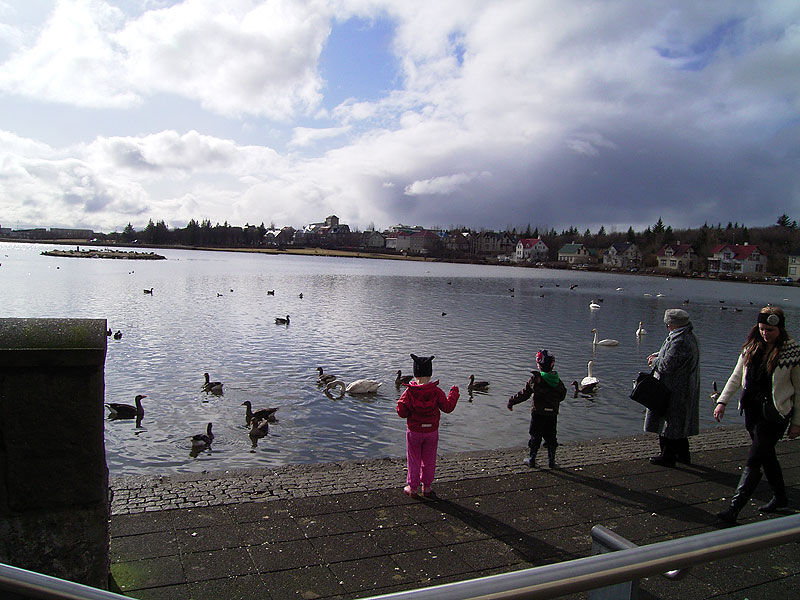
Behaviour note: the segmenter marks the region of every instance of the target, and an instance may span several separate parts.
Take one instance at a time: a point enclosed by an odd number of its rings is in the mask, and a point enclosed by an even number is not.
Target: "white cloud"
[[[463,186],[481,175],[477,173],[461,173],[457,174],[437,177],[424,180],[416,181],[406,187],[404,193],[407,195],[439,195],[450,194],[463,188]],[[488,177],[489,175],[485,173],[481,176]]]
[[[293,129],[293,135],[289,145],[295,147],[304,147],[314,144],[316,141],[338,137],[345,134],[350,131],[350,127],[317,128],[297,127]]]

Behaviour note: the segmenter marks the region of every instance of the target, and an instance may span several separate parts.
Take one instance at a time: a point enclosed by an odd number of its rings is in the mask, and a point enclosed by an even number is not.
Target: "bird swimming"
[[[268,435],[269,429],[269,423],[268,419],[253,419],[251,429],[248,434],[252,441],[254,445],[258,439],[262,438]]]
[[[274,296],[275,295],[275,291],[274,289],[272,290],[267,290],[266,294]]]
[[[594,363],[590,360],[587,364],[587,376],[582,379],[580,383],[580,387],[595,386],[599,383],[599,379],[593,376],[592,368]]]
[[[413,375],[408,375],[402,376],[402,370],[398,370],[395,382],[396,385],[407,384],[413,379]]]
[[[336,380],[336,376],[332,374],[325,374],[322,367],[316,367],[319,373],[317,381],[321,384],[327,384],[331,382]]]
[[[192,444],[193,449],[203,449],[209,447],[212,443],[214,438],[214,434],[212,432],[212,424],[210,421],[207,425],[206,434],[196,434],[191,438]]]
[[[606,338],[598,341],[597,329],[592,329],[591,332],[594,333],[593,345],[610,346],[616,346],[620,344],[618,340]]]
[[[287,314],[285,318],[280,317],[276,317],[275,320],[275,324],[283,324],[288,325],[290,322],[290,318]]]
[[[144,289],[143,292],[144,294],[153,295],[153,289],[152,287],[149,289]]]
[[[575,389],[575,395],[577,396],[578,393],[589,394],[594,392],[598,382],[594,382],[587,385],[583,385],[579,384],[577,380],[573,380],[571,384]]]
[[[278,409],[278,407],[273,407],[266,409],[260,409],[252,410],[252,403],[249,401],[244,401],[241,405],[246,407],[246,424],[249,425],[255,421],[264,420],[270,422],[276,422],[275,413]]]
[[[643,323],[641,320],[637,329],[635,333],[637,337],[639,337],[646,334],[647,332],[643,327]]]
[[[105,404],[110,411],[109,418],[114,419],[128,419],[140,417],[144,416],[144,411],[141,402],[142,399],[148,397],[145,395],[135,395],[135,406],[133,405],[121,403],[107,403]]]
[[[223,383],[219,381],[210,381],[210,377],[208,373],[204,373],[205,382],[201,389],[205,392],[208,392],[216,394],[222,394],[223,390]]]
[[[115,340],[119,340],[122,339],[123,335],[121,331],[119,330],[115,332],[113,336]]]
[[[331,396],[330,392],[336,388],[340,388],[340,399],[346,393],[357,395],[375,393],[384,383],[368,379],[359,379],[347,384],[340,380],[331,381],[326,385],[325,390],[326,394]]]
[[[468,391],[483,391],[488,389],[489,385],[489,381],[475,381],[475,377],[473,373],[469,378],[470,382],[468,385]]]
[[[599,304],[594,300],[592,300],[589,305],[589,308],[593,310],[601,308],[600,304]]]

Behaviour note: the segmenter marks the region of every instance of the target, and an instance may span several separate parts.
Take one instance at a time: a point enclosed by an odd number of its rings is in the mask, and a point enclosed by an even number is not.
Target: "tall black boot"
[[[760,469],[756,470],[749,467],[745,467],[740,478],[736,491],[731,499],[730,506],[726,509],[717,513],[716,517],[725,522],[731,524],[735,523],[740,511],[748,501],[759,482],[762,476]]]
[[[773,492],[773,497],[768,503],[758,507],[759,512],[770,513],[788,506],[788,499],[786,493],[785,483],[780,465],[777,462],[772,464],[765,463],[763,466],[764,473]]]
[[[677,462],[683,463],[688,465],[691,464],[691,460],[689,442],[688,437],[674,440],[671,440],[675,448],[675,457]]]
[[[649,459],[650,463],[660,466],[673,467],[675,466],[675,450],[674,445],[671,440],[663,436],[659,436],[659,441],[661,452],[660,454]]]
[[[559,468],[555,461],[556,450],[556,446],[547,446],[548,454],[548,464],[549,468],[554,469]]]
[[[535,463],[537,455],[541,442],[537,442],[529,441],[529,445],[530,451],[529,457],[524,460],[524,464],[525,464],[531,468],[535,468]]]

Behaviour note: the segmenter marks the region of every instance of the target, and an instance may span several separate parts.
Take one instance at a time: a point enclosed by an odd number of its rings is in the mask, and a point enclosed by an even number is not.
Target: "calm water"
[[[559,418],[559,437],[562,442],[640,433],[642,412],[626,397],[637,372],[646,368],[646,356],[658,349],[667,331],[661,321],[665,308],[687,305],[701,343],[702,395],[701,427],[714,424],[707,394],[714,379],[723,384],[735,363],[738,350],[760,307],[770,302],[786,308],[790,332],[798,336],[799,288],[508,267],[170,250],[159,251],[167,261],[120,261],[44,257],[40,252],[53,246],[0,243],[0,317],[102,318],[125,335],[121,341],[109,339],[106,366],[106,402],[132,402],[136,394],[146,394],[144,419],[138,429],[133,421],[107,421],[105,450],[112,475],[186,472],[404,455],[404,422],[395,415],[395,404],[400,392],[393,383],[397,369],[411,372],[410,352],[435,355],[434,373],[445,390],[456,383],[463,394],[455,413],[442,417],[440,452],[515,447],[527,443],[529,403],[508,412],[506,399],[525,385],[537,349],[546,347],[557,356],[556,368],[566,383],[585,376],[589,359],[601,384],[592,401],[568,394]],[[316,385],[317,365],[347,382],[366,377],[385,382],[376,395],[332,400]],[[254,449],[244,424],[244,400],[256,406],[279,406],[278,421]],[[212,420],[216,437],[211,451],[190,457],[189,436],[202,430]],[[225,384],[223,397],[210,396],[200,391],[205,370]],[[466,386],[470,373],[492,382],[488,392],[468,396]],[[593,347],[591,329],[598,328],[600,337],[619,339],[618,347]],[[634,334],[640,320],[649,333],[639,342]],[[274,324],[275,316],[292,316],[288,327]],[[603,299],[600,310],[589,310],[591,299]],[[726,417],[726,423],[741,423],[733,410]],[[152,297],[141,290],[153,287]]]

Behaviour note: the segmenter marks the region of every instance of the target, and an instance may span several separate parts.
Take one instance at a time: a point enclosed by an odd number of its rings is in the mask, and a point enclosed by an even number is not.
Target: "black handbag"
[[[643,371],[639,373],[632,390],[630,394],[630,398],[649,409],[654,413],[660,416],[665,415],[668,410],[671,392],[659,379],[654,376],[655,368],[649,372]]]
[[[763,395],[761,408],[762,416],[768,423],[776,425],[785,425],[790,417],[788,416],[784,417],[776,408],[772,399],[771,396]]]

